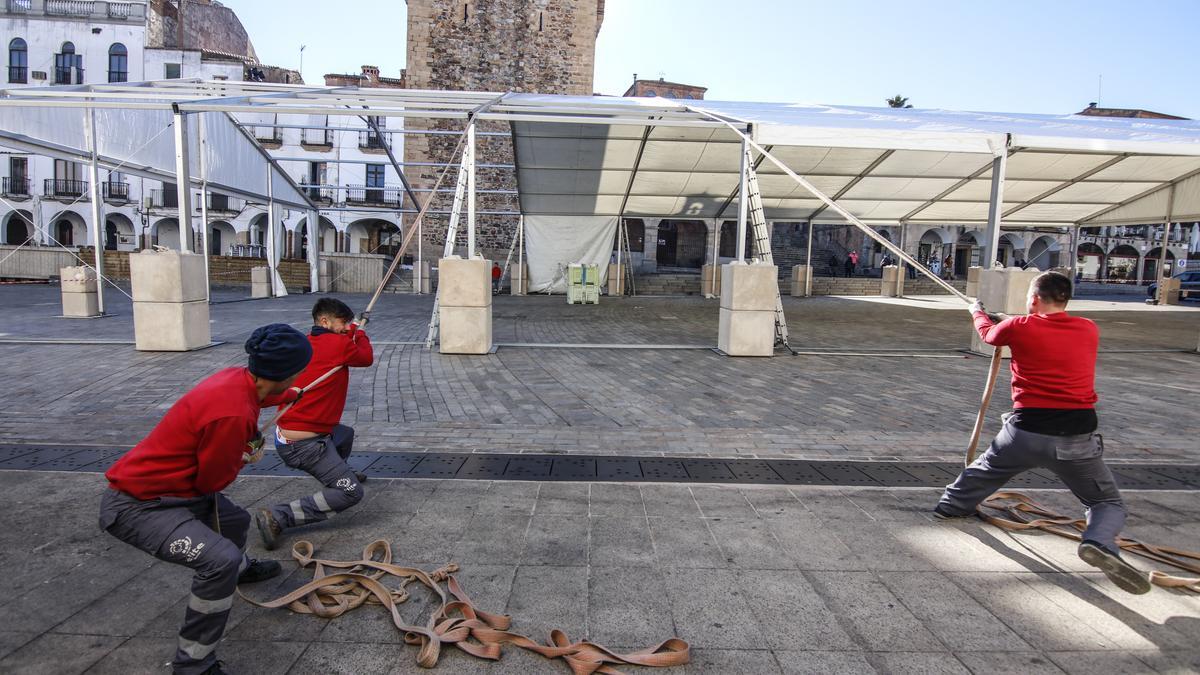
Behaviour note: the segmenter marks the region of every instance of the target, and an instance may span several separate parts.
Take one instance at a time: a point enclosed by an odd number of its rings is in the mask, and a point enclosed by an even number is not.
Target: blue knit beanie
[[[275,323],[255,329],[245,344],[245,350],[249,356],[248,367],[253,375],[269,380],[282,381],[301,372],[307,365],[312,355],[312,348],[308,339],[304,334],[287,324]]]

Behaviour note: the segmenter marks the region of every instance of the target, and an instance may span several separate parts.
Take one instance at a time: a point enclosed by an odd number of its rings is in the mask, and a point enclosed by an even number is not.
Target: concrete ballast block
[[[528,265],[514,264],[510,268],[510,291],[512,295],[526,295],[528,292]]]
[[[881,295],[885,297],[897,297],[899,289],[899,280],[901,276],[900,266],[890,265],[882,268],[881,283]]]
[[[257,267],[251,268],[251,284],[261,283],[270,284],[270,268],[266,266]]]
[[[796,297],[805,295],[807,291],[807,287],[811,278],[811,267],[804,265],[796,265],[792,267],[791,286],[791,295]]]
[[[719,317],[718,348],[729,356],[772,356],[774,347],[775,318],[773,311],[733,310],[721,307]]]
[[[62,315],[66,317],[94,317],[99,315],[98,295],[94,292],[90,293],[65,292],[61,294],[62,302]]]
[[[84,266],[73,266],[60,268],[60,284],[62,293],[97,293],[97,278],[92,269]]]
[[[445,305],[439,305],[439,352],[445,354],[488,354],[492,345],[492,316],[490,307],[449,307]]]
[[[206,287],[204,269],[204,259],[203,255],[173,251],[146,251],[129,256],[132,293],[134,302],[190,302],[206,299]]]
[[[491,280],[491,261],[479,258],[473,259],[465,259],[455,256],[441,259],[439,266],[439,304],[443,306],[456,307],[490,307],[492,303]]]
[[[135,332],[135,348],[140,351],[187,351],[207,346],[211,341],[208,303],[203,300],[182,303],[172,302],[133,302]]]
[[[623,263],[619,265],[612,263],[608,264],[607,293],[611,296],[618,296],[624,294],[625,284],[625,273],[626,265]]]
[[[772,265],[731,263],[724,266],[721,279],[721,297],[720,306],[727,309],[757,311],[769,310],[774,311],[778,294],[777,267]]]

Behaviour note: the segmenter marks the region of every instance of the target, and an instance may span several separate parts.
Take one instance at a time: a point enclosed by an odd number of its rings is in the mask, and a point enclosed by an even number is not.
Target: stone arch
[[[1158,276],[1159,264],[1162,248],[1163,247],[1159,246],[1152,249],[1146,253],[1142,265],[1142,270],[1141,279],[1146,282],[1157,281]],[[1176,256],[1169,246],[1166,255],[1166,270],[1169,272],[1174,270]]]
[[[1130,245],[1124,244],[1113,247],[1106,256],[1105,279],[1132,282],[1136,281],[1137,267],[1140,261],[1140,255],[1137,249]]]
[[[236,243],[236,230],[232,224],[223,220],[218,220],[209,222],[208,250],[208,254],[218,256],[227,254],[232,245]]]
[[[996,254],[996,259],[1005,266],[1015,266],[1018,260],[1024,260],[1025,256],[1026,246],[1024,238],[1019,234],[1008,232],[1010,233],[1003,233],[999,236]]]
[[[400,227],[390,219],[381,217],[370,217],[352,221],[346,229],[350,239],[348,252],[355,253],[372,253],[393,256],[399,250],[402,239]]]
[[[31,212],[23,210],[9,211],[5,216],[2,229],[0,229],[0,234],[3,238],[2,242],[7,245],[21,245],[34,235],[33,219]]]
[[[1027,260],[1031,268],[1036,268],[1042,270],[1047,270],[1061,266],[1061,245],[1057,238],[1047,235],[1042,235],[1033,240],[1029,246]]]
[[[180,232],[178,220],[175,218],[163,218],[152,223],[150,231],[150,238],[151,244],[161,246],[171,250],[180,250]]]
[[[694,220],[662,220],[659,225],[657,260],[660,267],[700,268],[703,264],[707,247],[708,231],[705,222]],[[751,252],[747,247],[747,256]],[[734,236],[736,241],[736,229]]]
[[[57,243],[67,247],[76,246],[85,246],[89,244],[89,234],[86,220],[83,216],[73,210],[63,210],[49,220],[49,232],[51,239],[51,244]]]
[[[123,213],[117,212],[105,213],[105,226],[103,236],[105,250],[133,251],[137,249],[137,238],[135,228],[131,219]]]
[[[1107,257],[1105,251],[1095,243],[1089,242],[1081,242],[1078,247],[1078,253],[1076,263],[1077,272],[1082,279],[1093,280],[1103,279]]]

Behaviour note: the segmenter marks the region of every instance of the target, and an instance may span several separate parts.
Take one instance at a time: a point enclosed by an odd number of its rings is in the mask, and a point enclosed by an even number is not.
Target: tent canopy
[[[786,104],[410,90],[171,80],[155,82],[0,90],[0,144],[29,143],[70,153],[82,150],[78,124],[51,118],[63,108],[97,107],[101,154],[114,161],[126,158],[147,133],[167,123],[172,105],[187,113],[273,115],[376,116],[410,118],[500,121],[511,123],[521,211],[528,215],[569,216],[735,217],[741,142],[728,123],[742,130],[858,218],[869,223],[986,223],[994,157],[1007,153],[1003,213],[1006,225],[1085,225],[1200,220],[1200,123],[1188,121]],[[266,173],[252,139],[232,132],[222,146],[209,148],[213,189],[237,194],[265,191]],[[757,168],[764,205],[769,219],[841,222],[841,217],[767,161]],[[163,134],[153,147],[135,153],[144,170],[172,181],[171,134]],[[274,187],[276,201],[303,207],[312,205],[283,175]],[[220,134],[220,123],[209,123],[209,135]]]

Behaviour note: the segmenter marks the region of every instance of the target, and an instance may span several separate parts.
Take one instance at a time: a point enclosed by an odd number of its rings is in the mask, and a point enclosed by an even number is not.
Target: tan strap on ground
[[[1007,531],[1041,530],[1074,540],[1081,540],[1087,521],[1057,513],[1037,503],[1024,494],[1010,491],[999,491],[982,503],[979,514],[986,522]],[[1132,538],[1123,536],[1117,538],[1117,544],[1124,551],[1195,574],[1200,575],[1200,553],[1171,547],[1148,544]],[[1158,571],[1150,571],[1150,580],[1153,584],[1168,588],[1180,588],[1200,594],[1200,578],[1177,576]]]
[[[681,639],[671,638],[655,646],[621,655],[588,641],[571,642],[565,633],[556,629],[550,632],[550,644],[544,645],[526,636],[509,631],[511,617],[485,612],[475,607],[454,575],[459,566],[450,563],[430,573],[415,568],[393,565],[390,544],[383,539],[367,545],[360,560],[342,561],[314,558],[315,548],[309,541],[296,541],[291,553],[301,567],[314,566],[314,580],[274,600],[261,602],[240,595],[250,603],[265,608],[287,607],[295,612],[332,618],[365,604],[383,605],[390,612],[393,623],[403,634],[407,644],[420,646],[417,664],[430,669],[436,665],[443,645],[448,643],[477,658],[499,660],[503,645],[507,644],[538,653],[547,658],[564,660],[576,675],[621,675],[610,663],[657,667],[684,665],[689,661],[689,645]],[[406,586],[416,580],[435,593],[441,605],[431,613],[424,626],[406,624],[396,606],[410,598]],[[388,576],[399,578],[398,587],[388,587],[383,581]]]

